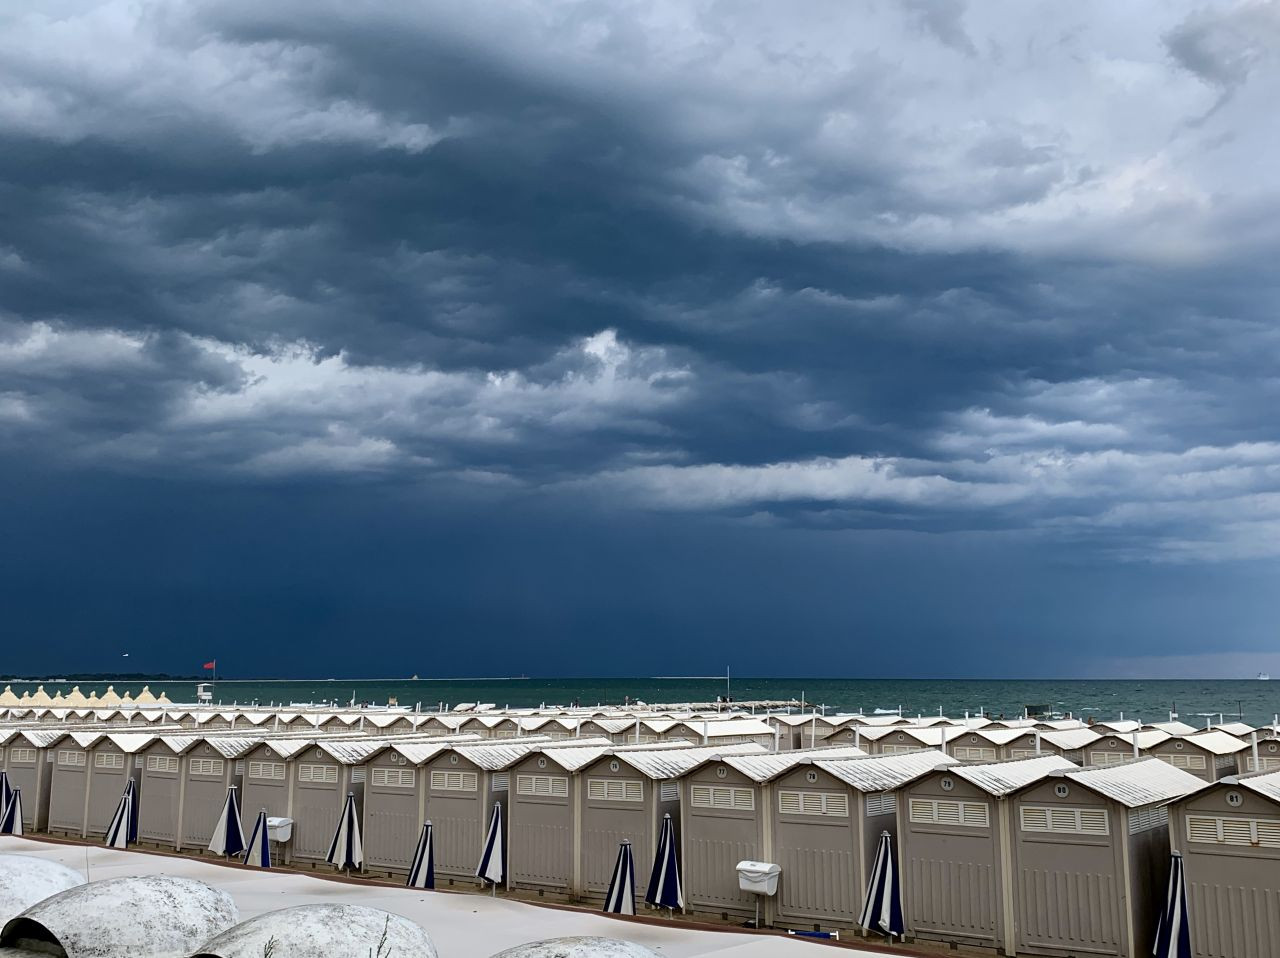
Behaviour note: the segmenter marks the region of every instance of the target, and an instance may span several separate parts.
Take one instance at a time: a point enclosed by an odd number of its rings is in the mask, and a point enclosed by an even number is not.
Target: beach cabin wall
[[[578,867],[580,883],[576,891],[580,897],[602,901],[606,895],[621,841],[629,839],[637,862],[635,884],[637,899],[643,899],[650,874],[644,863],[651,863],[662,815],[670,812],[674,821],[679,821],[680,795],[678,782],[655,780],[628,762],[627,752],[617,752],[585,766],[577,776],[577,788],[580,804],[581,857]]]
[[[134,779],[136,800],[140,807],[146,801],[137,755],[118,744],[114,737],[109,735],[103,737],[88,747],[88,789],[84,830],[87,837],[105,836],[130,778]],[[128,735],[129,739],[140,739],[138,735]]]
[[[1264,740],[1259,733],[1258,754],[1258,762],[1255,764],[1251,749],[1242,752],[1241,771],[1245,773],[1280,771],[1280,742],[1272,740]]]
[[[762,787],[742,773],[724,763],[709,763],[698,767],[682,779],[681,790],[686,799],[681,808],[682,858],[685,897],[689,910],[721,915],[750,916],[755,914],[756,897],[739,889],[736,863],[743,860],[760,860],[769,846],[765,829]],[[762,922],[770,923],[772,898],[761,903]]]
[[[24,830],[38,832],[48,830],[51,784],[54,765],[51,759],[54,754],[46,748],[49,732],[36,732],[29,735],[20,732],[6,743],[4,754],[4,763],[11,785],[22,789],[22,797]]]
[[[847,927],[855,923],[861,904],[869,866],[866,854],[869,840],[874,856],[874,844],[883,829],[896,834],[896,802],[876,798],[871,817],[867,815],[863,795],[827,772],[811,765],[801,765],[778,777],[760,796],[768,798],[766,811],[773,840],[772,859],[782,867],[776,905],[776,922],[791,927]]]
[[[908,936],[998,949],[1004,945],[1003,901],[1010,890],[1004,882],[1001,864],[1005,848],[1002,833],[1000,803],[990,794],[950,770],[931,773],[903,789],[899,803],[899,853],[901,866],[904,916]]]
[[[427,790],[426,815],[433,823],[435,869],[440,884],[479,884],[474,872],[480,859],[489,816],[494,802],[505,799],[505,791],[494,792],[491,774],[453,749],[448,749],[425,763],[422,772]]]
[[[49,747],[54,758],[50,789],[48,829],[51,833],[84,838],[87,811],[90,763],[86,746],[97,736],[91,733],[72,733],[60,737]]]
[[[140,843],[165,848],[178,849],[184,803],[183,756],[163,740],[157,740],[139,751],[138,757],[141,761],[138,780],[146,800],[139,801],[138,818],[138,838]]]
[[[1118,958],[1150,954],[1152,930],[1159,916],[1154,910],[1167,877],[1169,862],[1167,816],[1155,805],[1130,809],[1064,777],[1045,780],[1015,797],[1012,817],[1014,890],[1018,954],[1054,956],[1103,955]]]
[[[298,753],[288,765],[287,777],[292,794],[291,816],[294,820],[293,836],[290,845],[290,862],[296,864],[305,863],[313,866],[324,861],[337,826],[348,792],[354,792],[358,814],[363,802],[364,781],[352,781],[352,766],[342,763],[322,745],[311,745]]]
[[[1249,753],[1249,746],[1224,732],[1213,731],[1196,735],[1170,738],[1151,747],[1150,754],[1207,782],[1213,782],[1229,775],[1235,775],[1242,771],[1241,762]]]
[[[1102,732],[1099,739],[1084,749],[1085,764],[1093,766],[1115,765],[1130,761],[1135,757],[1132,734],[1110,734],[1101,729],[1100,724],[1093,730]],[[1138,757],[1148,754],[1150,746],[1170,737],[1163,733],[1139,733]],[[1154,736],[1154,741],[1149,737]]]
[[[366,776],[364,800],[364,848],[367,870],[382,872],[395,876],[405,876],[409,871],[422,823],[426,818],[427,790],[424,785],[424,773],[404,755],[389,747],[371,757],[366,764]]]
[[[580,853],[580,799],[577,776],[556,763],[553,757],[533,752],[510,769],[507,814],[510,845],[509,868],[512,886],[570,896],[579,885],[577,864]],[[637,861],[637,881],[641,869]]]
[[[283,752],[275,742],[267,741],[251,749],[245,756],[245,770],[241,792],[242,810],[246,821],[252,821],[260,811],[265,809],[269,817],[293,817],[291,778],[289,770],[291,752]],[[292,840],[280,849],[280,857],[283,863],[290,862]],[[295,819],[294,837],[299,828]]]
[[[252,747],[251,742],[237,739],[233,746],[229,740],[216,744],[206,740],[201,740],[189,746],[182,757],[181,776],[182,811],[179,820],[178,848],[207,849],[225,802],[228,788],[233,784],[238,787],[246,838],[261,805],[246,806],[244,780],[247,763],[235,756]]]
[[[1280,910],[1280,771],[1223,780],[1170,806],[1169,830],[1172,847],[1183,854],[1193,955],[1197,958],[1275,958],[1280,937],[1276,927]]]

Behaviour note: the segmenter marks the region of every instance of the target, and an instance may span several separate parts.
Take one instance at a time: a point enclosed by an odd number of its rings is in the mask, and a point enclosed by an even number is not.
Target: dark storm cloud
[[[0,17],[0,439],[6,455],[45,468],[237,489],[332,489],[338,500],[410,486],[460,510],[569,510],[593,525],[722,520],[760,535],[987,535],[1073,556],[1150,560],[1271,559],[1280,535],[1280,439],[1275,430],[1277,195],[1269,108],[1279,83],[1274,4],[1149,8],[1141,30],[1119,8],[814,3],[800,19],[767,4],[504,4],[379,7],[228,0],[143,8],[104,0]]]

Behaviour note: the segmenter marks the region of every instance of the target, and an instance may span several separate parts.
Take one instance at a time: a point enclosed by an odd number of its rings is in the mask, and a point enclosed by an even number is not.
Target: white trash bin
[[[736,869],[738,876],[740,889],[756,896],[756,913],[754,926],[759,928],[759,901],[761,896],[771,897],[776,895],[781,868],[779,864],[747,860],[737,862]]]

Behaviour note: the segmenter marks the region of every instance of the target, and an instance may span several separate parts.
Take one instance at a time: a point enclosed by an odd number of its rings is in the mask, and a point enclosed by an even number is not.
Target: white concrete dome
[[[8,922],[0,933],[0,946],[67,958],[183,958],[212,936],[234,924],[239,916],[231,896],[202,882],[166,876],[144,876],[95,881],[65,890],[36,904]]]
[[[494,954],[490,958],[662,958],[658,953],[642,945],[617,939],[593,937],[563,937],[522,944]]]
[[[417,924],[406,918],[373,908],[346,904],[320,903],[295,906],[258,915],[218,934],[194,952],[194,958],[261,958],[274,940],[269,953],[273,958],[333,958],[340,956],[388,958],[437,958],[437,952],[429,935]]]
[[[73,869],[56,862],[32,856],[13,854],[0,854],[0,926],[38,902],[58,893],[85,883],[83,875]]]

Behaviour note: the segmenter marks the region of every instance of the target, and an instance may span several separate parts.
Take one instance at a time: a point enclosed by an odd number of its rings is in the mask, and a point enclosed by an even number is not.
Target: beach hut
[[[954,760],[938,751],[919,751],[904,755],[853,757],[840,748],[806,753],[800,761],[784,764],[777,762],[780,755],[727,757],[723,760],[765,787],[765,833],[770,836],[771,847],[763,850],[763,859],[781,866],[778,892],[772,915],[775,924],[802,929],[846,928],[855,926],[882,831],[896,836],[896,790],[914,779]]]
[[[1171,845],[1183,855],[1193,955],[1197,958],[1272,958],[1276,955],[1278,908],[1280,901],[1280,772],[1267,772],[1222,779],[1168,806]]]
[[[1170,855],[1166,803],[1203,789],[1204,781],[1151,756],[1121,765],[1057,771],[1012,795],[1012,886],[1016,953],[1064,958],[1085,954],[1123,958],[1150,954],[1160,903],[1160,891],[1168,872]]]
[[[241,786],[244,773],[242,757],[261,742],[260,738],[219,735],[205,736],[186,733],[160,736],[140,750],[143,798],[140,804],[139,825],[139,842],[180,850],[189,849],[203,850],[207,847],[230,785]]]
[[[432,821],[437,882],[477,884],[476,865],[495,802],[506,803],[509,778],[505,770],[534,748],[549,743],[546,739],[532,738],[453,745],[428,759],[420,766],[427,794],[425,816]]]
[[[49,746],[54,758],[50,787],[48,829],[51,833],[79,837],[85,836],[90,768],[87,749],[102,736],[102,732],[87,731],[63,733]]]
[[[368,755],[365,761],[365,785],[363,809],[365,869],[398,877],[408,873],[421,825],[427,820],[428,776],[421,770],[428,761],[452,746],[480,743],[478,736],[437,736],[437,737],[389,741]]]
[[[630,840],[635,848],[650,850],[655,846],[663,815],[669,812],[676,821],[683,807],[681,780],[691,771],[716,756],[763,754],[767,749],[753,741],[726,745],[628,749],[622,747],[583,766],[577,776],[577,790],[580,797],[580,852],[578,896],[602,902],[608,890],[618,845],[624,840]],[[648,869],[642,869],[637,892],[643,896],[647,890]]]
[[[657,735],[657,742],[683,741],[693,745],[712,747],[743,744],[755,744],[771,750],[775,739],[773,728],[762,720],[753,718],[724,718],[719,720],[709,719],[700,720],[696,719],[674,721]],[[650,726],[656,730],[661,723],[655,720],[650,722]],[[623,733],[622,744],[627,744],[625,733]]]
[[[142,784],[142,764],[138,752],[155,740],[154,734],[147,732],[110,732],[100,737],[86,747],[88,768],[84,831],[86,837],[105,835],[129,780],[134,780],[134,801],[139,809],[145,800]]]
[[[1009,843],[1010,794],[1059,771],[1076,767],[1057,755],[987,764],[959,764],[929,773],[901,789],[899,805],[899,851],[907,936],[991,948],[1011,953],[1014,939]]]
[[[297,755],[317,746],[315,738],[296,738],[272,737],[257,744],[244,755],[245,770],[241,788],[241,806],[246,816],[253,815],[265,808],[268,817],[282,817],[293,818],[293,793],[289,768]],[[280,851],[284,863],[289,859],[289,846]]]
[[[607,738],[578,739],[556,747],[543,746],[522,757],[510,767],[507,818],[509,858],[509,882],[511,886],[571,897],[580,886],[581,798],[575,777],[582,768],[618,747]]]
[[[1015,730],[1015,737],[1006,740],[1002,748],[1002,758],[1009,759],[1031,758],[1046,754],[1059,755],[1078,765],[1086,764],[1086,751],[1102,737],[1098,733],[1082,726],[1074,729],[1056,730]]]
[[[1092,730],[1099,733],[1099,739],[1084,749],[1086,764],[1094,766],[1121,764],[1147,754],[1156,746],[1173,738],[1166,732],[1154,729],[1140,730],[1138,723],[1119,722],[1111,724],[1131,724],[1135,727],[1123,733],[1110,731],[1101,723],[1097,723]]]
[[[285,783],[290,795],[288,818],[295,820],[287,860],[294,865],[305,864],[315,867],[325,862],[333,838],[335,825],[349,793],[353,794],[357,812],[362,808],[366,783],[363,765],[368,756],[386,745],[384,740],[365,739],[361,740],[326,737],[314,740],[293,754],[291,761],[287,762]],[[246,803],[245,808],[261,807]]]
[[[18,729],[9,731],[4,737],[5,743],[4,764],[11,786],[21,789],[24,830],[28,832],[48,830],[49,812],[52,777],[55,765],[46,760],[51,746],[64,736],[61,731],[46,729]]]
[[[1212,782],[1228,775],[1234,775],[1243,770],[1244,760],[1248,755],[1251,746],[1226,732],[1215,729],[1184,736],[1169,738],[1150,747],[1148,753],[1178,768],[1183,769],[1205,781]]]

